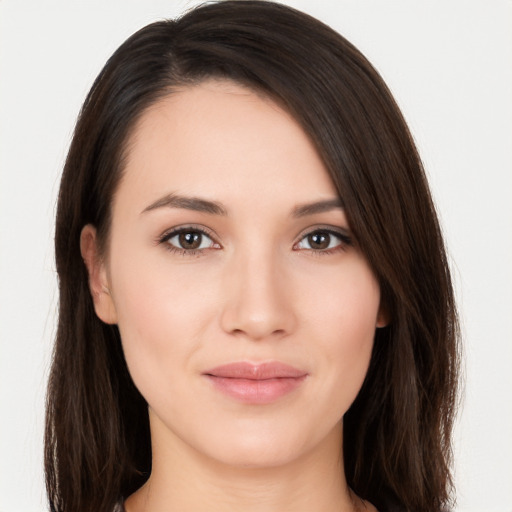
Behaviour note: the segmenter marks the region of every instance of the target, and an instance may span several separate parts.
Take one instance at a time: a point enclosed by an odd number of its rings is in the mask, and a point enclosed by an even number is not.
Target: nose
[[[283,337],[291,333],[296,325],[296,317],[293,299],[293,288],[285,268],[284,262],[279,262],[279,258],[270,254],[254,253],[250,255],[236,257],[226,271],[226,277],[223,284],[223,292],[225,299],[220,318],[222,330],[230,334],[254,340],[260,340]]]

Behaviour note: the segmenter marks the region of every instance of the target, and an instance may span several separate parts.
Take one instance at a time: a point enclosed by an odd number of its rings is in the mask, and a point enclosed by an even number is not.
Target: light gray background
[[[407,118],[423,156],[446,235],[456,282],[465,338],[466,396],[455,434],[458,512],[512,512],[512,152],[512,2],[508,0],[302,0],[286,1],[332,25],[363,51],[387,80]],[[174,16],[198,2],[191,1],[123,0],[0,0],[0,459],[0,512],[46,511],[42,470],[42,445],[44,396],[57,306],[52,240],[53,220],[59,176],[78,110],[91,83],[107,58],[127,36],[148,22]]]

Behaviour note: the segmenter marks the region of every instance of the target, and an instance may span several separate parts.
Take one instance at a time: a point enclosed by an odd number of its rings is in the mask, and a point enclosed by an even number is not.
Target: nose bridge
[[[271,335],[279,334],[283,335],[293,330],[294,320],[293,304],[287,299],[289,295],[286,282],[286,274],[283,261],[278,252],[265,243],[265,246],[241,248],[233,253],[233,257],[230,265],[226,270],[226,299],[222,316],[223,327],[228,333],[243,334],[252,339],[261,339]]]

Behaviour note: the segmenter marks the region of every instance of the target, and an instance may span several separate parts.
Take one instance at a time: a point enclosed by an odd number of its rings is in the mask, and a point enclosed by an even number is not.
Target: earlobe
[[[381,304],[377,317],[376,326],[378,328],[382,328],[388,326],[390,322],[389,315],[386,307]]]
[[[104,322],[108,324],[117,324],[117,315],[109,284],[106,266],[99,253],[96,229],[90,223],[82,228],[80,239],[80,248],[82,257],[86,266],[89,278],[89,286],[95,309],[96,315]]]

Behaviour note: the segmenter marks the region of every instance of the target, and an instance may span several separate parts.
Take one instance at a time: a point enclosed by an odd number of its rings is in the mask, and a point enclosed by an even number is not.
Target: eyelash
[[[220,244],[215,241],[211,232],[201,227],[192,225],[173,229],[163,234],[157,241],[158,244],[163,244],[168,251],[183,256],[200,256],[205,251],[211,249],[216,249],[220,248]],[[219,247],[211,247],[199,249],[186,249],[177,247],[168,242],[173,238],[181,234],[185,234],[188,233],[196,233],[206,237],[212,240],[213,245],[217,245]]]
[[[340,230],[337,230],[330,227],[315,227],[315,228],[301,235],[299,241],[294,244],[294,248],[310,236],[316,234],[323,234],[333,236],[338,239],[340,243],[334,247],[327,249],[302,249],[315,256],[325,256],[340,252],[341,251],[346,251],[348,247],[353,245],[352,238],[346,233]]]
[[[221,248],[220,244],[214,240],[213,234],[202,227],[190,225],[172,229],[159,237],[156,242],[160,245],[164,245],[167,250],[175,254],[182,256],[199,256],[208,250]],[[308,237],[317,234],[324,234],[338,238],[341,243],[329,249],[301,249],[309,253],[319,256],[329,255],[341,251],[345,251],[348,247],[353,245],[351,237],[346,233],[331,228],[317,227],[310,231],[302,233],[298,241],[293,246],[294,250],[302,250],[295,248]],[[167,242],[175,237],[187,233],[197,233],[210,239],[215,247],[192,249],[179,248]]]

